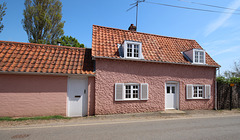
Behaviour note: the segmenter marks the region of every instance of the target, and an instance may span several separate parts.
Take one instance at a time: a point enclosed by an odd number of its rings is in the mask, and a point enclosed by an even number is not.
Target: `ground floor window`
[[[125,84],[125,98],[128,99],[138,99],[139,97],[139,85],[137,84]]]
[[[196,98],[203,98],[203,86],[193,86],[193,94],[194,92],[193,97]]]
[[[211,97],[211,85],[197,85],[190,84],[186,85],[186,98],[189,99],[210,99]]]
[[[148,84],[146,83],[115,83],[115,101],[119,101],[132,100],[148,100]]]

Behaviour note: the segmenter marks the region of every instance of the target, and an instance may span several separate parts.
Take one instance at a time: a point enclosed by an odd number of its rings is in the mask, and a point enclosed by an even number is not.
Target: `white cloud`
[[[215,31],[219,28],[225,25],[223,24],[226,23],[226,22],[232,15],[236,10],[225,10],[225,12],[230,12],[230,14],[221,14],[219,18],[213,22],[208,25],[206,29],[205,34],[207,36]],[[240,7],[240,0],[236,0],[231,3],[230,4],[228,7],[228,8],[237,9]]]
[[[219,51],[212,55],[213,56],[214,56],[226,53],[231,52],[237,52],[235,51],[240,50],[240,46],[236,46],[229,48]]]

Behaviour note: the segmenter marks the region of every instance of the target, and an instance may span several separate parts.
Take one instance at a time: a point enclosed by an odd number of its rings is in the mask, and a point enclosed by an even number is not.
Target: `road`
[[[29,126],[9,128],[0,128],[0,139],[3,140],[13,139],[36,140],[102,140],[114,140],[112,139],[121,140],[131,140],[135,139],[140,140],[156,139],[171,140],[191,140],[189,139],[205,140],[209,139],[214,140],[240,140],[240,115],[236,116],[214,117],[207,118],[173,119],[147,119],[135,120],[107,121],[103,121],[83,123],[66,123],[61,125],[57,124],[52,126],[46,125]]]

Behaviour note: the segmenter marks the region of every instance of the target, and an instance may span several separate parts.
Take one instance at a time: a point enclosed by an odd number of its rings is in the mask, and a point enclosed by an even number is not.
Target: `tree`
[[[25,0],[25,9],[23,13],[24,17],[22,21],[23,27],[24,29],[27,33],[29,42],[33,43],[50,44],[57,44],[57,41],[64,33],[63,29],[65,21],[61,21],[62,17],[62,3],[58,0]]]
[[[80,44],[77,39],[72,37],[73,36],[62,36],[60,40],[62,46],[68,46],[77,47],[84,48],[84,44]]]
[[[235,77],[240,77],[240,59],[238,62],[234,62],[234,65],[233,72],[235,75]]]
[[[7,15],[6,14],[5,12],[7,8],[6,9],[6,4],[4,1],[3,4],[0,4],[0,33],[1,33],[4,27],[3,22],[2,24],[3,16]]]
[[[223,76],[221,77],[225,77],[227,79],[236,78],[240,78],[240,59],[237,63],[235,60],[233,69],[229,71],[229,70],[224,72]]]

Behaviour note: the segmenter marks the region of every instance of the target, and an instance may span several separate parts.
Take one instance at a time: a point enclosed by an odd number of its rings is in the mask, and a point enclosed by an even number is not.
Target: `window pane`
[[[199,97],[203,97],[203,87],[201,86],[197,87],[199,88]]]
[[[198,63],[198,53],[199,52],[195,51],[195,62]]]
[[[133,85],[133,98],[138,98],[138,85]]]
[[[193,97],[197,97],[197,93],[198,89],[197,91],[197,86],[194,86],[194,93]]]
[[[170,88],[171,87],[167,86],[167,94],[170,94]]]
[[[139,47],[139,45],[134,45],[134,57],[138,57]]]
[[[200,52],[200,63],[204,63],[204,52]]]
[[[127,44],[127,57],[132,57],[132,44]]]
[[[125,94],[126,92],[125,98],[131,98],[131,86],[130,85],[126,85],[125,88],[126,89]]]
[[[172,86],[172,93],[175,94],[175,86]]]

